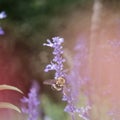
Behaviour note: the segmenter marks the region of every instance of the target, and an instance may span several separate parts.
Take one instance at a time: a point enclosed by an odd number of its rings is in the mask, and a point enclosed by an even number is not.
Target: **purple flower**
[[[84,107],[82,106],[78,106],[78,105],[81,101],[80,102],[81,98],[81,94],[80,96],[81,93],[83,98],[83,94],[86,98],[85,93],[86,92],[82,90],[87,83],[89,79],[87,72],[86,64],[88,53],[86,52],[88,52],[86,43],[84,39],[80,39],[77,43],[74,50],[75,50],[75,55],[73,59],[73,65],[71,70],[69,74],[68,73],[66,77],[66,81],[67,85],[64,87],[63,92],[63,99],[61,100],[66,101],[67,101],[67,105],[64,110],[64,111],[69,113],[70,115],[71,113],[72,119],[73,120],[75,120],[74,115],[75,115],[79,114],[77,115],[84,120],[89,120],[88,113],[88,112],[90,109],[91,108],[89,104],[88,106],[88,102],[87,104],[86,102]],[[84,71],[83,73],[83,69],[84,67]]]
[[[5,34],[1,26],[0,28],[0,35],[4,35]]]
[[[63,63],[65,62],[65,58],[64,60],[62,56],[63,52],[63,49],[62,51],[63,47],[61,45],[64,41],[64,39],[59,37],[53,37],[52,40],[53,41],[47,40],[47,43],[45,43],[42,45],[50,47],[54,49],[53,52],[54,57],[50,64],[47,65],[45,69],[45,72],[47,72],[51,70],[55,70],[56,71],[55,74],[54,78],[56,79],[60,77],[64,77],[65,76],[65,72],[63,68]]]
[[[6,11],[2,11],[0,14],[0,19],[3,19],[7,17],[6,13],[4,12]],[[5,34],[1,26],[0,28],[0,35],[4,35]]]
[[[38,93],[39,89],[38,84],[34,81],[33,85],[32,86],[28,95],[28,98],[24,97],[23,98],[21,101],[22,101],[22,103],[27,104],[26,108],[24,105],[22,108],[22,112],[28,114],[28,120],[38,120],[39,114],[39,106],[40,102],[38,97]]]
[[[6,11],[2,11],[0,14],[0,19],[3,19],[7,17],[6,13],[4,12]]]
[[[86,85],[87,81],[88,81],[87,70],[83,72],[87,73],[85,74],[83,74],[80,70],[85,67],[86,62],[87,58],[87,49],[86,45],[85,40],[79,40],[75,48],[75,52],[76,52],[75,56],[73,60],[73,67],[70,72],[69,74],[65,74],[65,72],[63,68],[64,67],[63,64],[65,61],[62,56],[63,52],[63,47],[60,45],[62,44],[64,40],[63,38],[55,37],[51,39],[54,41],[47,40],[47,43],[45,43],[42,45],[48,46],[54,49],[53,53],[54,57],[50,64],[47,65],[45,69],[45,72],[47,72],[51,70],[55,70],[55,79],[59,78],[60,77],[64,77],[66,81],[65,86],[63,88],[63,101],[67,101],[67,104],[64,110],[64,111],[69,113],[72,117],[72,120],[76,120],[75,119],[74,115],[78,114],[78,116],[84,120],[89,120],[88,113],[88,109],[89,111],[90,107],[91,106],[87,105],[84,107],[77,106],[78,103],[80,99],[80,93],[82,92],[81,90],[84,85]]]

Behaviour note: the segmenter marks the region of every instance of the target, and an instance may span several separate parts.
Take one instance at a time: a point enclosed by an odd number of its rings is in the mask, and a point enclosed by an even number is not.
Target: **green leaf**
[[[12,109],[20,113],[21,113],[21,110],[16,106],[10,103],[6,102],[0,102],[0,108],[5,108]]]
[[[16,87],[8,85],[2,84],[4,85],[0,85],[0,90],[13,90],[19,92],[23,94],[23,92],[19,89]]]

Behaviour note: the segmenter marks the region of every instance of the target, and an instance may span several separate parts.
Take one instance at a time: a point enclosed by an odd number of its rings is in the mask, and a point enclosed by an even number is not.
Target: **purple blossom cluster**
[[[47,40],[48,43],[44,43],[44,45],[50,47],[54,48],[53,55],[54,55],[54,59],[51,62],[51,64],[48,64],[45,69],[45,72],[47,72],[51,70],[55,70],[55,79],[57,79],[59,77],[64,77],[66,79],[66,83],[64,87],[63,88],[63,98],[62,100],[67,102],[67,104],[64,110],[66,112],[70,113],[72,120],[75,120],[75,114],[77,113],[79,117],[83,119],[84,120],[89,120],[88,113],[88,112],[91,108],[88,104],[84,107],[78,107],[77,104],[79,100],[80,95],[82,86],[86,84],[88,80],[89,79],[85,76],[87,75],[81,75],[80,72],[80,68],[81,70],[83,66],[84,68],[84,64],[87,56],[87,51],[86,46],[84,40],[80,40],[75,47],[75,52],[76,52],[75,56],[73,60],[73,67],[70,73],[69,74],[65,74],[63,67],[63,63],[65,62],[65,59],[62,57],[63,51],[61,44],[65,41],[64,40],[63,38],[55,37],[51,39],[54,41]]]
[[[88,105],[89,101],[84,107],[82,105],[82,107],[77,105],[78,102],[80,102],[80,93],[85,94],[86,92],[87,91],[82,91],[83,87],[84,86],[86,85],[88,80],[89,80],[87,76],[86,78],[87,75],[82,75],[81,72],[83,71],[80,71],[84,65],[87,58],[87,50],[85,42],[86,41],[82,39],[78,41],[75,47],[75,55],[73,61],[73,65],[72,69],[68,75],[67,75],[66,79],[67,83],[66,87],[64,87],[63,92],[63,101],[67,101],[67,105],[64,110],[64,111],[69,113],[70,115],[71,113],[72,119],[72,120],[76,120],[75,119],[74,113],[75,114],[77,113],[79,117],[83,119],[84,120],[89,120],[89,116],[88,115],[89,111],[91,108],[89,104]]]
[[[65,61],[66,60],[62,57],[63,51],[63,47],[61,45],[64,41],[64,39],[59,37],[53,37],[51,42],[48,38],[47,43],[45,43],[42,45],[50,47],[54,49],[53,52],[54,57],[50,64],[47,65],[45,69],[45,72],[47,72],[51,70],[55,70],[56,71],[55,74],[54,78],[56,79],[60,77],[65,77],[65,72],[63,68],[63,64]]]
[[[2,11],[0,14],[0,19],[3,19],[7,17],[6,13],[4,12],[6,11]]]
[[[5,34],[1,26],[0,28],[0,35],[4,35]]]
[[[34,81],[32,86],[28,95],[28,99],[27,97],[23,97],[23,99],[21,99],[21,103],[22,102],[24,106],[22,108],[22,112],[28,115],[28,120],[38,120],[39,114],[39,106],[40,102],[38,96],[39,89],[38,84]]]
[[[92,108],[88,105],[84,107],[81,107],[77,108],[74,104],[70,103],[68,103],[64,110],[64,111],[69,113],[71,115],[72,119],[73,120],[75,120],[75,114],[77,113],[79,117],[83,119],[84,120],[90,120],[88,115],[88,111]]]
[[[0,19],[3,19],[7,17],[6,13],[4,12],[6,11],[2,11],[0,14]],[[2,28],[1,26],[0,29],[0,35],[4,35],[5,34],[3,29]]]

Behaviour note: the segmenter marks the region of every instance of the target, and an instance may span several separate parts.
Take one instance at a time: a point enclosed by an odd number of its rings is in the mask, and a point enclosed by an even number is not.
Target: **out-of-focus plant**
[[[89,104],[84,107],[77,107],[78,102],[80,98],[81,89],[84,84],[86,84],[87,80],[87,77],[80,74],[80,69],[83,63],[83,62],[86,58],[86,50],[85,45],[83,41],[78,43],[76,47],[76,53],[75,57],[73,61],[73,68],[69,74],[66,74],[65,70],[62,68],[64,67],[63,62],[65,62],[65,60],[62,56],[63,52],[62,48],[63,48],[61,44],[63,43],[63,38],[55,37],[51,39],[54,41],[47,40],[48,43],[44,43],[45,46],[52,47],[54,49],[53,52],[54,57],[51,63],[52,64],[48,64],[45,69],[45,72],[47,72],[51,70],[55,70],[55,80],[59,80],[57,79],[61,77],[64,78],[65,78],[65,85],[63,87],[63,101],[67,101],[67,106],[65,108],[65,112],[69,112],[72,117],[72,120],[76,120],[75,119],[76,112],[83,120],[89,120],[88,115],[88,111],[90,108]],[[59,84],[56,83],[57,88]]]
[[[0,108],[7,108],[12,109],[20,113],[21,113],[21,110],[16,106],[8,102],[0,102]],[[16,91],[22,94],[24,93],[19,89],[16,87],[9,85],[3,84],[1,85],[0,86],[0,91],[7,90],[11,90]],[[0,14],[0,19],[3,19],[7,17],[6,13],[4,12],[6,11],[2,11]],[[4,32],[1,26],[0,28],[0,35],[4,35]]]
[[[0,14],[0,19],[3,19],[7,17],[6,13],[4,12],[6,11],[2,11]],[[0,35],[4,35],[4,32],[1,26],[0,27]]]
[[[68,114],[63,111],[64,105],[65,104],[59,104],[54,102],[51,98],[52,97],[47,96],[44,94],[42,94],[41,97],[41,103],[44,113],[44,120],[71,120],[68,118],[71,118],[67,115]],[[52,111],[51,108],[51,104],[52,106]]]
[[[42,48],[41,46],[40,48],[41,41],[47,38],[49,37],[47,36],[52,36],[65,29],[66,29],[66,20],[70,18],[67,16],[71,16],[71,12],[72,14],[77,9],[81,9],[82,6],[86,6],[86,3],[89,3],[90,0],[63,0],[65,1],[59,0],[29,0],[23,1],[25,0],[16,1],[0,0],[0,10],[4,9],[6,11],[9,16],[9,18],[7,18],[7,22],[4,24],[6,31],[9,35],[13,36],[13,40],[18,41],[20,41],[24,46],[24,44],[28,46],[31,49],[38,53],[41,52]],[[41,37],[41,40],[38,39]],[[11,6],[12,4],[12,8]]]
[[[20,113],[21,113],[21,110],[16,106],[10,103],[6,102],[0,102],[0,108],[7,108],[15,110]],[[23,92],[19,89],[13,86],[7,85],[0,85],[0,89],[1,91],[4,90],[13,90],[23,94]]]
[[[3,19],[7,17],[6,13],[4,12],[6,11],[2,11],[0,14],[0,19]]]
[[[39,87],[37,83],[37,82],[34,81],[30,90],[29,94],[28,95],[28,99],[27,97],[23,97],[21,100],[21,101],[23,104],[22,108],[22,112],[28,115],[28,120],[38,120],[39,116],[40,112],[39,114],[40,110],[39,112],[39,106],[40,102],[38,97]]]
[[[16,87],[8,85],[2,84],[4,85],[0,85],[0,90],[13,90],[18,92],[22,94],[24,93],[19,89]]]
[[[87,88],[85,87],[89,79],[87,73],[87,71],[85,67],[87,59],[87,52],[88,52],[85,40],[83,39],[79,39],[81,40],[78,40],[76,45],[75,48],[75,54],[73,60],[73,65],[70,72],[67,76],[66,78],[67,84],[65,88],[64,86],[63,93],[63,101],[67,101],[67,106],[65,107],[65,111],[69,113],[72,117],[73,120],[75,120],[77,113],[78,115],[78,116],[84,120],[89,120],[89,116],[88,115],[89,111],[91,108],[89,104],[89,101],[86,95],[87,91]],[[87,98],[84,101],[80,98],[83,97]],[[84,104],[84,106],[79,104]]]

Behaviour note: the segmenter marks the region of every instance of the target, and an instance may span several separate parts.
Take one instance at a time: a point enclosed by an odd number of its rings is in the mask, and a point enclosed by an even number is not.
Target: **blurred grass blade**
[[[21,113],[21,110],[16,106],[10,103],[6,102],[0,102],[0,108],[5,108],[12,109],[20,113]]]
[[[19,92],[23,94],[23,92],[19,89],[18,88],[13,86],[7,85],[3,84],[5,85],[0,85],[0,90],[13,90]]]

